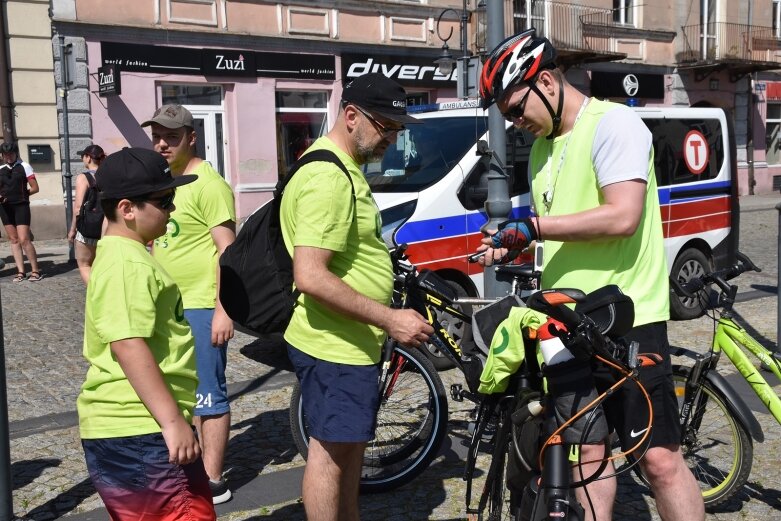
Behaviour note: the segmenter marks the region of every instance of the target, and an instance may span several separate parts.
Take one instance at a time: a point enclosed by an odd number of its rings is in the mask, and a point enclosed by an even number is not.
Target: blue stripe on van
[[[398,230],[395,239],[398,243],[414,243],[470,234],[479,233],[481,227],[488,219],[484,211],[475,213],[471,212],[462,215],[438,217],[438,218],[420,221],[406,222]],[[521,218],[529,215],[530,211],[529,206],[512,208],[511,218]]]
[[[688,202],[710,197],[721,194],[729,194],[731,190],[732,181],[714,181],[712,182],[703,182],[692,185],[666,186],[658,189],[659,201],[662,206],[674,202]]]

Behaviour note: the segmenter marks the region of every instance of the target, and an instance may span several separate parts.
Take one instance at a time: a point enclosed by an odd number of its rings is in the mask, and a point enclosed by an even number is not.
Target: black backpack
[[[259,334],[283,333],[290,320],[300,292],[293,289],[293,264],[284,242],[280,225],[280,206],[285,187],[292,177],[302,166],[315,161],[323,161],[337,164],[350,181],[354,201],[355,195],[353,183],[345,166],[333,152],[321,149],[306,154],[292,165],[287,176],[278,182],[272,200],[260,207],[247,218],[232,244],[226,248],[220,258],[220,300],[229,317],[245,328]]]
[[[76,221],[76,229],[83,237],[91,239],[98,239],[101,237],[104,214],[100,202],[99,195],[94,177],[91,172],[83,172],[89,182],[89,186],[84,196]]]

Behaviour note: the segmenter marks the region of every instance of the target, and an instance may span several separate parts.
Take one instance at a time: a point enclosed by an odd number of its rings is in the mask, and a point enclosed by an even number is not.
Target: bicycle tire
[[[447,431],[448,403],[441,379],[428,358],[416,348],[408,348],[395,344],[390,374],[396,373],[397,377],[393,386],[382,400],[378,411],[375,438],[367,444],[361,476],[360,489],[362,493],[377,493],[392,490],[411,481],[427,468],[438,453]],[[305,414],[302,408],[300,384],[296,383],[291,397],[290,420],[292,435],[299,453],[306,459],[308,454],[308,437]]]
[[[508,472],[508,459],[512,456],[510,451],[512,450],[511,442],[505,443],[505,449],[499,453],[493,452],[492,462],[498,458],[494,475],[491,477],[490,490],[488,498],[488,514],[487,521],[513,521],[516,519],[517,511],[520,505],[521,495],[509,488],[507,480]]]
[[[745,484],[750,474],[753,461],[753,444],[750,436],[744,427],[732,414],[723,395],[706,380],[702,380],[703,403],[691,414],[689,425],[685,427],[681,448],[685,461],[693,473],[701,489],[706,510],[710,511],[732,498]],[[683,402],[685,386],[690,372],[687,368],[675,367],[673,377],[680,408]],[[648,487],[649,483],[639,465],[635,465],[633,469],[643,483]]]

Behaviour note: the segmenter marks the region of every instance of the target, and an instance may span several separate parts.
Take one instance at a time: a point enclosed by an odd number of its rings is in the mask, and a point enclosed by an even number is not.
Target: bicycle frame
[[[747,331],[734,321],[730,314],[725,313],[718,321],[712,349],[715,355],[714,366],[721,352],[725,354],[748,383],[779,424],[781,424],[781,401],[767,381],[753,365],[741,346],[748,350],[760,360],[765,363],[776,376],[781,380],[781,369],[777,361],[772,357],[771,352],[758,343]]]

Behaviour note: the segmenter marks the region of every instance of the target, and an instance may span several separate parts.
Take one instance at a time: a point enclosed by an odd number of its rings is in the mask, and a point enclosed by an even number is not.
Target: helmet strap
[[[550,133],[545,139],[553,139],[557,134],[561,124],[561,118],[563,107],[564,90],[563,89],[563,80],[559,76],[559,87],[560,93],[556,112],[554,112],[553,108],[546,98],[536,85],[536,81],[530,81],[530,87],[538,96],[546,107],[552,119],[552,129]]]

